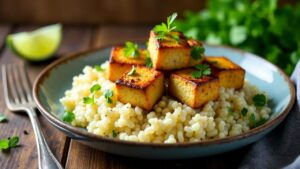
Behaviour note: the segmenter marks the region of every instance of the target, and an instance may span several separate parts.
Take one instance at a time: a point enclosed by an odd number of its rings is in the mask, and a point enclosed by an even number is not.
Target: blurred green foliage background
[[[197,13],[191,12],[186,12],[184,18],[175,23],[178,29],[184,32],[187,36],[206,41],[209,44],[224,44],[234,46],[259,55],[274,63],[283,69],[287,74],[291,74],[296,64],[300,58],[300,2],[293,6],[289,4],[279,7],[277,0],[258,0],[254,1],[250,0],[209,0],[205,9]]]

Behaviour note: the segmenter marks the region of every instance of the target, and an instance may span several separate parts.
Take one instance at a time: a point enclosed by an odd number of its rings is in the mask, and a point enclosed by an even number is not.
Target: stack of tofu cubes
[[[167,93],[182,102],[193,108],[199,108],[209,101],[218,99],[220,87],[240,89],[243,85],[245,72],[244,69],[224,57],[208,57],[200,56],[197,60],[191,56],[191,51],[193,47],[198,46],[203,47],[202,43],[196,40],[188,39],[180,32],[172,32],[179,36],[179,41],[169,40],[162,40],[157,38],[157,34],[151,30],[148,45],[148,49],[139,49],[140,56],[137,58],[129,58],[124,56],[123,46],[117,46],[112,49],[110,59],[108,71],[108,79],[116,84],[116,93],[119,101],[125,103],[129,103],[134,106],[138,106],[148,111],[152,109],[155,104],[163,95]],[[198,78],[192,77],[192,72],[197,70],[194,67],[199,64],[208,64],[211,70],[211,74]],[[149,68],[145,66],[145,62],[148,54],[152,60],[153,67]],[[127,75],[132,68],[135,65],[135,75]]]

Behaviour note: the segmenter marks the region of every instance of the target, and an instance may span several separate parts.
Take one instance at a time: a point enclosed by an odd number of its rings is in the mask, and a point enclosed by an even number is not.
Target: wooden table
[[[243,157],[249,150],[249,146],[229,153],[209,157],[185,160],[148,160],[123,157],[106,153],[90,148],[75,141],[67,137],[61,132],[52,126],[40,115],[40,119],[46,139],[51,149],[65,168],[72,169],[109,169],[150,168],[169,168],[173,169],[190,168],[214,168],[218,169],[227,168],[237,168],[242,161]],[[64,29],[62,42],[55,59],[62,57],[67,54],[83,50],[93,47],[98,47],[107,44],[122,42],[129,40],[136,41],[146,40],[151,27],[141,26],[87,26],[83,27],[65,26]],[[24,169],[33,169],[38,168],[37,152],[35,140],[29,119],[26,115],[18,114],[10,112],[6,107],[3,96],[2,77],[0,77],[1,81],[0,86],[0,113],[4,113],[8,117],[8,122],[0,123],[0,139],[16,135],[20,137],[20,146],[16,148],[12,149],[8,152],[0,152],[0,169],[13,169],[17,168]],[[39,26],[0,25],[0,65],[10,63],[25,63],[28,69],[32,82],[40,71],[47,66],[50,62],[34,64],[25,62],[14,55],[5,45],[5,38],[7,34],[16,32],[32,30]]]

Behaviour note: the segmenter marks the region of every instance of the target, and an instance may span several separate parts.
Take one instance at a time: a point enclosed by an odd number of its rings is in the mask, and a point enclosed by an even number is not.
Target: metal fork
[[[31,85],[24,65],[10,64],[8,65],[2,65],[2,74],[4,91],[4,95],[7,106],[11,111],[25,111],[28,115],[32,124],[33,129],[35,136],[37,144],[38,155],[39,167],[41,169],[64,169],[52,153],[46,141],[42,132],[40,124],[37,117],[36,110],[35,112],[36,106],[34,102],[31,91]]]

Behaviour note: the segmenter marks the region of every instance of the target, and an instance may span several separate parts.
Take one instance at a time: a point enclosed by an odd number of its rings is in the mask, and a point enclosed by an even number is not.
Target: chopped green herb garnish
[[[0,114],[0,122],[3,122],[7,120],[6,116],[4,114]]]
[[[252,113],[249,118],[249,120],[252,126],[255,127],[256,127],[256,118],[254,114]]]
[[[265,105],[267,101],[266,96],[263,94],[256,94],[252,99],[255,105],[255,106],[260,107],[266,106]]]
[[[93,104],[94,102],[94,97],[84,97],[83,100],[84,103],[87,104]]]
[[[205,64],[199,64],[194,67],[197,69],[197,70],[193,72],[192,73],[192,77],[195,78],[202,78],[204,76],[210,75],[211,73],[211,69],[209,65]]]
[[[90,89],[90,92],[93,93],[100,90],[101,88],[102,87],[98,84],[93,85]]]
[[[168,36],[169,36],[177,42],[178,42],[180,38],[179,37],[179,36],[174,34],[170,34],[170,32],[174,31],[176,28],[176,26],[172,26],[177,16],[177,13],[173,13],[171,16],[167,17],[167,23],[163,23],[159,25],[156,25],[153,30],[154,30],[155,34],[156,33],[158,41],[159,40],[163,40]]]
[[[19,141],[19,137],[17,136],[13,136],[13,137],[6,139],[4,139],[0,140],[0,148],[1,150],[5,150],[16,147]]]
[[[113,91],[109,89],[110,90],[106,90],[104,97],[105,97],[107,103],[110,104],[112,103],[112,99],[111,98],[113,95]]]
[[[228,109],[228,115],[232,116],[234,113],[233,108],[231,107],[226,108]]]
[[[63,120],[64,121],[70,123],[75,119],[75,114],[73,112],[67,111],[63,114],[62,118]]]
[[[140,51],[139,53],[138,45],[135,43],[128,41],[126,42],[125,43],[124,54],[126,57],[137,58],[140,56]]]
[[[150,57],[148,57],[145,59],[145,63],[146,67],[151,68],[153,67],[153,65],[152,61]]]
[[[262,125],[268,121],[268,119],[262,118],[256,123],[256,126],[258,126]]]
[[[117,137],[118,133],[114,130],[112,130],[112,135],[114,138]]]
[[[93,67],[95,68],[93,69],[95,69],[100,72],[106,70],[101,67],[102,66],[97,65]]]
[[[204,47],[200,46],[193,46],[191,50],[191,55],[194,60],[200,60],[202,57],[205,51]]]
[[[241,110],[241,114],[244,116],[246,116],[248,111],[248,109],[244,108]]]
[[[136,67],[134,66],[132,66],[132,68],[127,74],[128,76],[132,76],[136,74]]]

